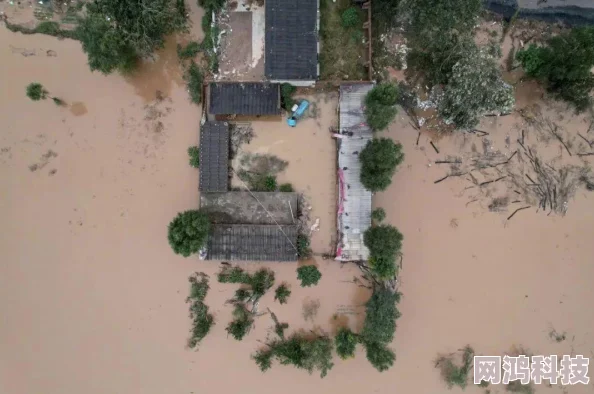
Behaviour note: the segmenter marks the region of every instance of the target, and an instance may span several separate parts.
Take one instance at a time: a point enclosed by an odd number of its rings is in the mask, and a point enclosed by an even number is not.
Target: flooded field
[[[231,307],[223,304],[232,296],[236,286],[215,283],[219,264],[174,256],[167,242],[167,225],[177,212],[198,207],[198,172],[188,165],[187,147],[197,143],[201,109],[190,103],[173,56],[167,48],[158,62],[144,68],[134,79],[90,73],[78,42],[10,33],[0,26],[0,69],[2,93],[0,100],[0,177],[2,184],[0,215],[4,227],[0,240],[0,392],[12,394],[213,393],[440,393],[448,392],[433,364],[438,353],[450,353],[470,343],[479,355],[501,355],[520,345],[534,354],[580,354],[594,358],[594,288],[592,194],[579,190],[564,218],[527,208],[508,221],[505,213],[491,212],[460,194],[469,183],[461,178],[434,184],[446,172],[433,161],[459,151],[460,140],[443,137],[437,143],[442,154],[436,155],[425,135],[417,141],[417,133],[402,114],[384,135],[402,142],[406,156],[389,189],[374,196],[374,205],[385,208],[389,221],[404,234],[401,316],[392,347],[398,356],[393,368],[381,374],[370,366],[360,348],[354,360],[336,362],[326,379],[278,364],[263,375],[250,357],[270,334],[273,323],[267,314],[256,319],[256,328],[240,343],[227,336],[225,327],[231,318]],[[256,137],[245,150],[272,153],[290,162],[278,182],[290,182],[312,200],[312,218],[320,217],[320,230],[312,239],[314,251],[324,253],[335,231],[335,148],[328,134],[337,97],[318,98],[319,118],[303,120],[294,130],[277,123],[253,122]],[[296,264],[247,264],[249,270],[267,266],[276,272],[277,282],[287,281],[293,293],[285,306],[273,301],[273,291],[261,299],[261,310],[270,309],[293,330],[321,329],[332,334],[339,324],[360,330],[368,291],[351,283],[358,268],[315,257],[323,276],[317,287],[300,289],[295,275]],[[216,324],[196,352],[185,349],[189,329],[187,277],[197,270],[211,275],[211,288],[206,301],[215,315]],[[48,100],[34,103],[25,96],[25,86],[34,80],[71,105],[61,109]],[[519,119],[516,115],[482,124],[490,134],[508,134]],[[588,386],[565,387],[567,393],[592,393],[594,381]],[[537,386],[536,393],[562,393],[564,388]],[[550,336],[553,330],[567,335],[560,343]],[[568,127],[584,127],[567,113]],[[467,393],[485,393],[485,389],[467,387]],[[490,388],[492,393],[505,393],[502,386]]]

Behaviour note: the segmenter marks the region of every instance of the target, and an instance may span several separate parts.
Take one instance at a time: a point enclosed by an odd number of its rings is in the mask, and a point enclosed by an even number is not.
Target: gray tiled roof
[[[211,225],[211,230],[207,244],[207,260],[272,261],[297,261],[297,252],[295,248],[297,240],[297,225],[284,225],[280,226],[274,225],[216,225]]]
[[[262,83],[211,83],[209,86],[210,93],[209,104],[209,113],[214,114],[224,114],[228,115],[232,114],[243,115],[277,115],[281,113],[280,100],[280,88],[279,84]]]
[[[295,215],[298,211],[298,194],[293,192],[256,192],[230,191],[222,193],[202,193],[200,196],[200,207],[202,211],[208,212],[212,221],[219,224],[271,224],[291,225],[297,222]]]
[[[318,0],[265,0],[265,8],[266,30],[265,37],[265,76],[274,80],[317,80],[318,51],[317,47],[318,43],[317,20]]]
[[[200,174],[199,186],[199,190],[206,192],[222,192],[228,190],[229,180],[228,174],[229,162],[229,127],[227,122],[207,122],[201,127],[200,142],[200,166],[199,170]]]

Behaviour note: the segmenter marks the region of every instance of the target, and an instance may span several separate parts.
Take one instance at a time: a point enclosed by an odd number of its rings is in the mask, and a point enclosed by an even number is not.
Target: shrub
[[[594,88],[594,77],[591,72],[594,62],[594,27],[580,27],[549,39],[546,47],[538,47],[532,44],[526,49],[518,51],[517,57],[528,75],[539,79],[545,82],[549,90],[562,99],[573,104],[578,111],[586,110],[592,103],[590,93]]]
[[[234,320],[229,323],[226,330],[233,338],[239,341],[248,333],[251,328],[253,324],[253,317],[252,313],[247,310],[243,304],[236,304],[233,312]]]
[[[287,303],[287,300],[291,293],[291,291],[285,283],[284,283],[280,285],[279,285],[275,291],[275,297],[274,299],[279,301],[280,304],[284,304]]]
[[[367,122],[371,128],[377,131],[385,129],[392,121],[397,113],[396,105],[398,100],[398,90],[397,86],[391,83],[381,83],[370,90],[365,99],[365,113]]]
[[[382,208],[377,208],[371,212],[371,218],[377,222],[381,222],[385,219],[386,215],[385,210]]]
[[[39,83],[31,83],[27,86],[26,90],[26,94],[30,99],[34,101],[38,101],[46,98],[48,94],[48,91]]]
[[[297,277],[301,282],[301,287],[309,287],[315,285],[317,285],[322,275],[316,266],[312,265],[308,265],[306,266],[302,266],[297,269]]]
[[[202,99],[203,76],[202,72],[196,63],[192,61],[188,70],[185,77],[191,101],[196,104],[200,104]]]
[[[275,191],[277,188],[277,182],[276,177],[272,175],[269,175],[264,178],[264,191],[271,192]]]
[[[170,245],[175,253],[187,257],[195,253],[199,252],[206,243],[210,229],[210,223],[207,215],[201,211],[195,210],[189,210],[179,213],[170,223],[168,229],[168,240]]]
[[[190,317],[192,320],[192,325],[191,334],[187,344],[191,348],[196,347],[199,342],[208,334],[214,322],[214,318],[208,311],[208,306],[204,304],[204,300],[207,294],[209,287],[207,276],[202,273],[196,273],[189,277],[190,287],[190,295],[185,301],[190,304]]]
[[[335,340],[336,351],[340,358],[345,359],[354,357],[355,353],[356,346],[358,342],[358,336],[349,329],[343,327],[338,330]]]
[[[397,167],[404,159],[404,155],[400,144],[395,144],[391,139],[382,138],[369,141],[358,157],[361,162],[361,181],[364,187],[373,192],[385,190],[391,183],[391,179]]]
[[[349,7],[343,12],[341,17],[342,21],[342,26],[346,28],[350,28],[359,26],[361,23],[361,19],[359,13],[359,12],[356,7]]]
[[[189,43],[184,47],[183,47],[179,44],[178,43],[177,49],[178,57],[181,59],[188,59],[193,58],[199,53],[200,49],[200,45],[201,44],[196,41],[192,41]]]
[[[300,259],[307,259],[311,256],[312,252],[310,246],[310,241],[308,236],[304,234],[299,234],[297,238],[297,246],[296,244],[298,257]]]
[[[292,192],[294,191],[293,186],[289,183],[284,183],[279,186],[279,191],[282,192]]]
[[[293,96],[296,90],[296,87],[292,85],[287,83],[283,83],[281,86],[281,107],[290,112],[292,107],[295,103]]]
[[[368,228],[364,234],[364,244],[370,251],[369,264],[372,271],[377,277],[387,280],[395,277],[397,272],[396,265],[396,256],[399,255],[402,244],[403,236],[397,229],[389,225],[379,225]]]
[[[252,357],[263,373],[271,368],[273,359],[278,360],[283,365],[293,365],[298,368],[307,370],[310,374],[315,370],[320,371],[320,376],[325,377],[334,364],[332,362],[332,352],[333,346],[332,342],[329,338],[321,336],[310,338],[296,334],[287,339],[279,339],[267,344],[267,349],[256,352]]]
[[[195,168],[199,168],[200,161],[199,154],[199,150],[198,146],[192,146],[188,148],[189,162],[190,166],[194,167]]]

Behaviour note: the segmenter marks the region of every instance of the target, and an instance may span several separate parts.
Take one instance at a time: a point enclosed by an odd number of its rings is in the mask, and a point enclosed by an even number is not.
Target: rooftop
[[[207,245],[207,254],[206,259],[211,260],[271,261],[297,261],[297,256],[296,246],[298,229],[296,225],[255,225],[233,224],[216,224],[212,226]]]
[[[210,213],[210,217],[218,224],[272,224],[291,225],[296,222],[295,214],[297,213],[298,193],[272,192],[227,192],[225,193],[205,193],[200,196],[200,205],[202,210]]]
[[[229,179],[228,175],[229,169],[229,140],[230,136],[228,123],[224,122],[207,122],[201,127],[200,140],[200,171],[199,190],[205,192],[220,192],[227,191],[229,186]]]
[[[229,115],[233,114],[242,115],[277,115],[281,114],[280,99],[280,85],[267,83],[211,83],[209,86],[210,93],[209,104],[209,113],[214,114]]]
[[[266,32],[265,37],[265,76],[273,80],[316,80],[318,76],[318,0],[266,0],[265,5]]]

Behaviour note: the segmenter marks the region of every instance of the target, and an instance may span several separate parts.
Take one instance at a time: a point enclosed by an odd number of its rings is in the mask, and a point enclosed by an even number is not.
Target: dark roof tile
[[[224,114],[228,115],[232,114],[243,115],[278,115],[281,113],[280,102],[280,93],[279,84],[259,83],[210,83],[209,113],[214,114]]]
[[[228,191],[229,180],[228,176],[229,160],[229,140],[230,136],[228,123],[224,122],[207,122],[201,127],[200,142],[200,175],[199,190],[206,192],[219,192]]]

